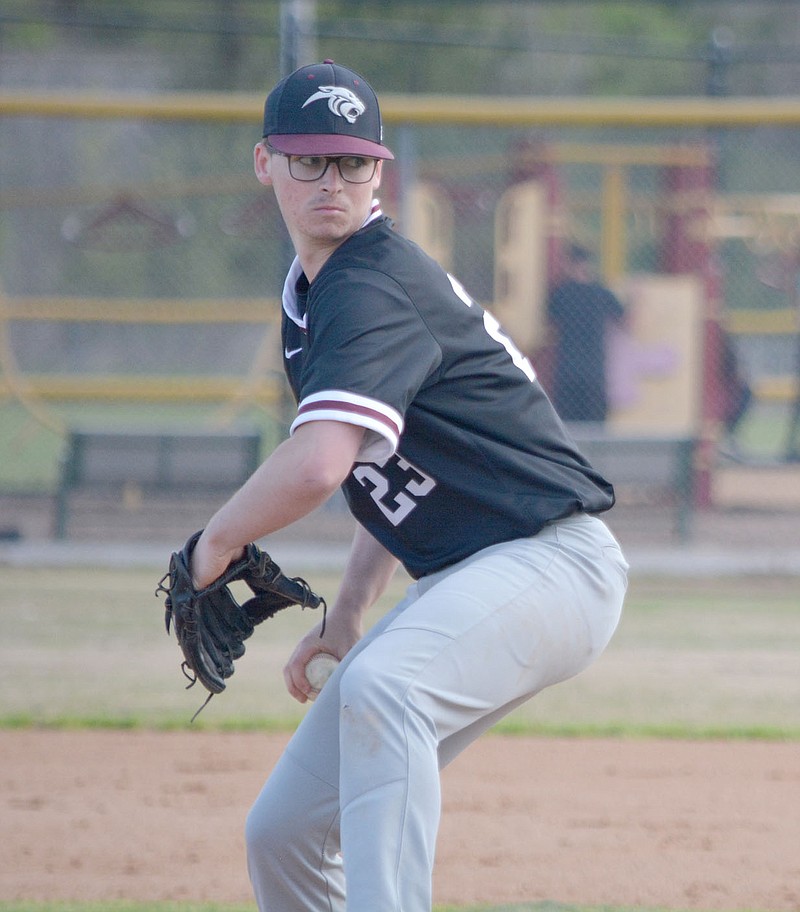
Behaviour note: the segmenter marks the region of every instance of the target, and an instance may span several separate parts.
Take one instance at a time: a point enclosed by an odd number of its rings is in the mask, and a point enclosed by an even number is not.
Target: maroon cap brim
[[[362,138],[335,134],[281,134],[266,136],[267,143],[278,151],[292,155],[356,155],[380,159],[394,160],[394,155],[387,147]]]

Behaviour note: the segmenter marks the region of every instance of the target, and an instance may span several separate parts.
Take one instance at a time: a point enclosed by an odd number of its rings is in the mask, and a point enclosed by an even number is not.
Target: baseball
[[[327,653],[318,653],[311,658],[305,667],[305,675],[314,692],[311,696],[312,699],[321,689],[339,664],[339,660],[332,655]]]

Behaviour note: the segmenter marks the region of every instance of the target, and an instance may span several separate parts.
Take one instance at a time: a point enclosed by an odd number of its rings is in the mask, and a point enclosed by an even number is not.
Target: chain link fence
[[[654,115],[654,102],[632,101],[621,118],[612,108],[557,102],[545,109],[523,101],[493,117],[468,99],[415,99],[410,96],[383,99],[388,141],[398,159],[386,168],[381,198],[385,210],[503,322],[554,397],[560,362],[585,363],[599,331],[603,334],[607,412],[590,416],[624,432],[690,434],[713,444],[715,457],[778,462],[798,458],[798,271],[800,267],[800,112],[788,102],[742,117],[736,103]],[[147,105],[116,96],[63,106],[60,96],[1,97],[0,144],[0,423],[0,491],[54,491],[66,434],[74,427],[228,430],[257,428],[267,453],[281,437],[291,414],[280,364],[279,293],[292,252],[273,197],[252,175],[251,154],[259,133],[260,98],[174,98]],[[588,250],[595,279],[613,292],[626,314],[601,331],[596,318],[569,311],[583,337],[565,350],[551,304],[554,286],[565,277],[567,250],[575,243]],[[583,400],[562,406],[579,418]]]

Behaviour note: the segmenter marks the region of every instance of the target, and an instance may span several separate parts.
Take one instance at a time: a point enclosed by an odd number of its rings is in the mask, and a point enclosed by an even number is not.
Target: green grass
[[[139,902],[117,901],[97,903],[59,902],[38,903],[25,901],[0,902],[0,912],[255,912],[256,908],[254,904],[246,905],[226,905],[214,903],[203,903]]]
[[[256,912],[256,905],[232,905],[212,903],[136,902],[120,901],[97,903],[57,902],[42,903],[23,901],[0,901],[0,912]],[[634,912],[632,910],[614,906],[588,906],[568,905],[552,902],[538,902],[518,904],[451,906],[453,905],[434,905],[434,912]],[[662,910],[649,910],[641,906],[635,912],[662,912]]]
[[[785,452],[789,425],[789,405],[784,403],[756,403],[744,418],[737,436],[743,452],[756,459],[768,459],[782,458]]]
[[[55,488],[62,443],[60,435],[54,430],[43,425],[16,403],[0,404],[0,480],[0,490],[43,492]]]
[[[708,738],[800,740],[800,678],[797,674],[800,634],[796,579],[651,580],[633,579],[622,623],[605,655],[583,675],[545,691],[514,712],[499,727],[504,733],[573,736]],[[1,725],[11,729],[29,726],[184,729],[205,695],[197,688],[186,690],[175,639],[164,634],[163,603],[153,595],[161,571],[57,568],[38,570],[34,579],[28,568],[4,567],[0,599],[0,690],[3,694]],[[281,669],[298,638],[318,619],[314,612],[287,611],[257,631],[226,690],[211,701],[193,727],[199,729],[248,730],[290,730],[305,712],[284,690]],[[333,597],[339,577],[297,566],[319,591]],[[367,621],[371,622],[401,594],[407,581],[400,575]]]
[[[255,905],[227,905],[212,903],[203,903],[139,902],[117,901],[97,903],[59,902],[38,903],[25,901],[0,902],[0,912],[255,912]]]

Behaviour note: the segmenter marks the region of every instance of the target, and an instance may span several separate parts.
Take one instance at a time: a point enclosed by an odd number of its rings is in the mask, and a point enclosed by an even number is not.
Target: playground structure
[[[760,336],[793,338],[799,334],[796,295],[800,242],[800,195],[784,193],[721,193],[713,141],[651,143],[546,141],[527,135],[515,138],[502,155],[410,160],[388,183],[386,205],[408,234],[444,265],[458,273],[457,238],[465,204],[457,198],[474,174],[502,175],[503,184],[489,202],[491,292],[481,300],[497,316],[520,347],[530,353],[546,385],[550,354],[544,306],[548,285],[558,276],[563,243],[579,239],[596,248],[604,279],[624,300],[629,312],[628,332],[609,341],[614,347],[610,428],[619,435],[680,437],[696,439],[694,494],[697,505],[712,504],[721,424],[719,362],[722,331],[742,339]],[[36,421],[62,437],[72,422],[61,407],[65,403],[203,404],[205,426],[218,430],[231,425],[245,409],[256,408],[284,420],[285,392],[279,362],[278,301],[273,297],[185,298],[36,294],[0,295],[0,397],[18,401]],[[37,324],[83,327],[93,325],[241,328],[253,343],[237,373],[184,372],[179,374],[26,370],[16,355],[14,327]],[[207,192],[189,176],[169,184],[109,184],[104,187],[75,187],[70,192],[74,207],[96,206],[92,219],[66,218],[61,231],[68,242],[81,232],[97,246],[132,242],[167,245],[184,230],[179,223],[164,220],[152,201]],[[261,102],[254,99],[173,98],[167,99],[74,99],[0,97],[0,112],[11,116],[220,121],[251,119]],[[472,102],[461,110],[461,118],[501,127],[559,122],[575,128],[606,118],[641,126],[649,120],[645,107],[561,106],[486,105]],[[785,299],[783,306],[767,311],[727,306],[719,259],[721,246],[731,238],[744,242]],[[757,122],[800,123],[800,106],[662,108],[659,122]],[[400,123],[400,140],[414,127],[455,116],[452,104],[389,97],[383,107],[387,121]],[[787,406],[798,399],[797,374],[786,370],[754,380],[756,400]],[[2,208],[42,204],[33,188],[3,191]],[[575,165],[590,166],[597,179],[590,187],[572,187],[568,173]],[[232,175],[215,180],[214,191],[227,185],[232,193],[253,191],[247,177]],[[644,240],[655,249],[647,269],[631,266],[633,241],[640,247]],[[631,186],[630,175],[645,170],[652,174],[646,195]],[[258,219],[258,202],[240,216]]]

